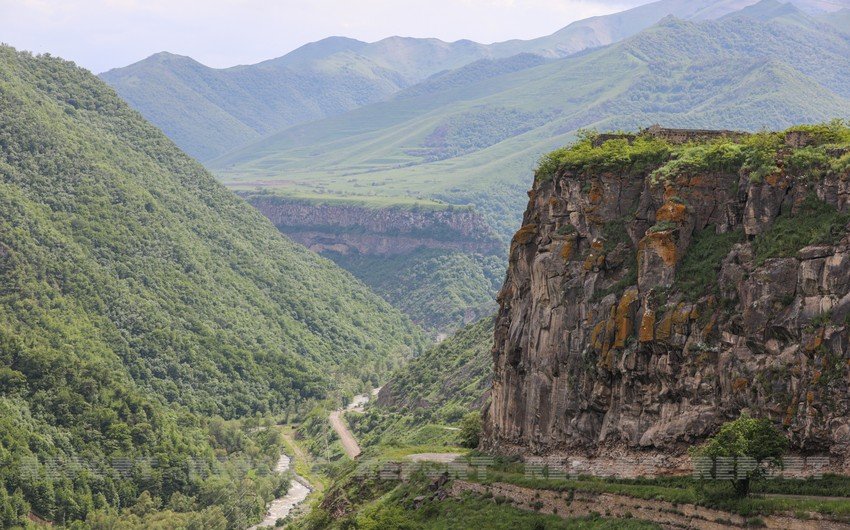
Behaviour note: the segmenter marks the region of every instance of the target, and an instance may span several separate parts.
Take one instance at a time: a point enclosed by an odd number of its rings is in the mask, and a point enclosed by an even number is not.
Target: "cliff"
[[[783,133],[695,135],[655,129],[601,141],[593,136],[552,154],[540,165],[521,228],[512,241],[507,277],[500,294],[493,352],[495,370],[491,405],[486,412],[484,448],[501,452],[607,455],[646,451],[676,456],[713,433],[720,424],[745,412],[770,418],[785,430],[795,451],[833,455],[835,464],[846,467],[850,440],[850,349],[847,330],[850,319],[849,155],[850,131],[839,125],[798,128]]]
[[[469,207],[435,205],[410,207],[360,204],[350,201],[329,200],[325,202],[262,194],[242,194],[254,206],[290,238],[327,257],[353,274],[436,338],[446,336],[463,326],[495,312],[494,296],[504,275],[505,245],[477,211]]]
[[[479,214],[470,208],[450,207],[443,209],[391,207],[373,208],[352,204],[325,203],[264,195],[245,195],[246,199],[281,230],[294,240],[319,253],[330,251],[345,255],[355,253],[370,255],[390,255],[405,254],[421,248],[450,250],[484,254],[490,254],[500,248],[500,244]]]

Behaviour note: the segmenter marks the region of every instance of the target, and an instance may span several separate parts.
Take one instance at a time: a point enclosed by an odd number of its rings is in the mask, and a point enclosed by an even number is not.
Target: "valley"
[[[307,44],[293,24],[306,12],[322,23],[362,14],[382,28],[393,28],[387,10],[365,3],[291,6],[277,31],[301,45],[283,56],[225,68],[208,67],[187,50],[212,49],[197,32],[183,30],[195,48],[130,55],[146,59],[96,75],[68,60],[0,45],[0,528],[91,530],[373,530],[743,528],[850,529],[850,0],[635,0],[620,12],[581,2],[593,15],[542,37],[481,42],[412,37],[330,37]],[[79,26],[101,40],[102,55],[130,40],[159,45],[155,31],[172,32],[187,6],[106,2],[103,16],[124,12],[149,35],[122,34],[122,24]],[[76,9],[47,1],[13,8],[40,10],[36,18],[16,17],[42,39],[47,26],[60,35]],[[259,29],[216,25],[222,4],[211,2],[191,17],[191,26],[217,28],[218,55]],[[440,13],[440,22],[470,27],[491,19],[454,21],[455,8]],[[273,15],[249,0],[240,9]],[[524,9],[508,1],[487,11]]]

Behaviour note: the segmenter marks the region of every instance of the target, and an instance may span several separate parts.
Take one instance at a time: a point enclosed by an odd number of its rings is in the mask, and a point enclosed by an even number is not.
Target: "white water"
[[[285,495],[272,501],[265,517],[262,522],[249,528],[249,530],[254,530],[259,527],[268,526],[274,527],[277,520],[281,518],[285,518],[297,505],[304,501],[311,491],[302,478],[295,475],[290,485],[289,489]],[[283,473],[289,470],[291,465],[291,458],[284,454],[282,454],[275,468],[276,473]]]

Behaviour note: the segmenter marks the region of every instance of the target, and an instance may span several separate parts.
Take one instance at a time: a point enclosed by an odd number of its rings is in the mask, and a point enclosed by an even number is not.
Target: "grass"
[[[561,491],[578,491],[619,494],[642,499],[667,501],[676,504],[692,504],[731,512],[745,517],[774,514],[782,512],[814,512],[850,521],[850,498],[843,500],[825,500],[759,497],[757,494],[817,494],[842,495],[850,492],[850,477],[827,476],[823,479],[802,481],[788,480],[774,480],[761,482],[753,489],[758,493],[743,499],[733,499],[731,486],[727,483],[699,483],[689,477],[678,477],[651,479],[614,479],[580,478],[572,480],[549,480],[528,478],[514,471],[490,471],[484,483],[503,482],[534,489]]]
[[[639,520],[615,519],[600,517],[584,517],[564,519],[557,515],[543,515],[520,510],[505,504],[500,504],[495,500],[486,500],[470,496],[466,496],[459,499],[453,499],[433,504],[419,513],[414,512],[413,521],[418,524],[417,528],[432,530],[463,530],[471,528],[514,530],[519,528],[536,529],[580,529],[587,530],[606,529],[639,530],[660,528],[655,524]]]
[[[341,517],[331,518],[329,513],[321,509],[315,510],[306,520],[299,522],[298,528],[314,529],[349,528],[409,530],[415,529],[446,530],[464,530],[470,528],[505,529],[525,528],[532,529],[598,529],[615,528],[628,530],[658,528],[653,524],[631,519],[610,519],[597,516],[564,519],[557,515],[547,515],[521,510],[498,498],[489,498],[468,493],[455,498],[435,500],[429,487],[432,482],[421,473],[415,473],[408,482],[397,482],[367,478],[360,478],[350,475],[338,482],[328,494],[337,499],[343,498],[352,503],[348,514]]]
[[[812,193],[807,196],[797,212],[793,214],[786,209],[777,219],[769,230],[759,235],[754,242],[755,257],[758,265],[763,264],[767,259],[779,257],[787,257],[795,255],[801,249],[809,245],[824,244],[836,244],[843,236],[845,226],[850,222],[850,215],[840,213],[833,207],[821,201]]]
[[[727,256],[733,245],[743,240],[743,234],[742,230],[718,234],[714,226],[709,226],[694,235],[692,242],[676,271],[675,287],[684,293],[688,298],[695,300],[717,285],[717,275],[720,269],[722,259]]]
[[[331,205],[354,206],[373,209],[394,208],[415,209],[413,208],[441,211],[455,208],[466,209],[471,207],[453,205],[431,199],[405,196],[392,196],[348,194],[336,194],[330,191],[324,193],[299,190],[292,190],[261,186],[254,183],[244,183],[224,182],[228,187],[246,197],[278,197],[320,205]]]

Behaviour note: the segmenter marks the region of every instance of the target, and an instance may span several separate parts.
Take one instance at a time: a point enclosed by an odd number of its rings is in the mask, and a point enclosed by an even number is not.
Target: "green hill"
[[[571,140],[579,128],[633,129],[659,123],[670,126],[749,129],[780,128],[801,122],[817,122],[850,115],[850,39],[790,6],[776,11],[774,2],[766,1],[748,11],[714,21],[694,22],[671,18],[624,41],[605,48],[416,96],[398,97],[341,115],[282,131],[209,163],[227,183],[285,180],[294,188],[307,192],[320,189],[357,195],[366,185],[371,195],[432,197],[488,209],[488,218],[507,237],[515,228],[524,190],[523,178],[542,154]]]
[[[622,40],[654,24],[669,14],[685,19],[716,18],[756,2],[752,0],[661,0],[619,13],[578,21],[549,36],[525,41],[517,40],[485,45],[466,40],[449,43],[434,39],[392,37],[371,43],[340,37],[332,37],[306,45],[284,56],[256,64],[223,69],[209,68],[188,57],[159,53],[137,63],[100,74],[128,102],[190,154],[202,160],[208,160],[265,135],[293,125],[339,114],[357,107],[386,99],[396,92],[426,79],[480,60],[495,60],[526,53],[548,58],[559,58]],[[801,4],[809,4],[816,0],[797,0]]]
[[[30,509],[45,519],[59,521],[85,518],[92,510],[133,505],[142,490],[166,503],[177,491],[193,497],[182,504],[202,508],[243,501],[250,506],[223,506],[229,527],[245,527],[245,517],[263,513],[262,499],[215,495],[218,488],[231,493],[241,488],[239,474],[205,478],[192,475],[190,458],[215,467],[215,455],[276,456],[277,447],[269,437],[262,443],[208,416],[234,417],[292,409],[299,403],[340,391],[352,392],[422,348],[421,334],[410,321],[340,268],[282,237],[269,221],[229,191],[128,106],[102,81],[70,63],[47,56],[36,57],[0,46],[0,411],[0,526],[4,527]],[[30,457],[72,459],[98,463],[115,458],[156,458],[153,476],[91,472],[74,478],[28,462]],[[40,478],[21,478],[34,471]]]
[[[492,378],[492,353],[494,318],[487,317],[461,329],[441,343],[427,350],[421,355],[395,372],[381,390],[376,403],[370,406],[365,415],[351,414],[346,417],[362,442],[368,446],[379,444],[398,445],[458,444],[458,428],[464,416],[480,410],[486,401]]]

